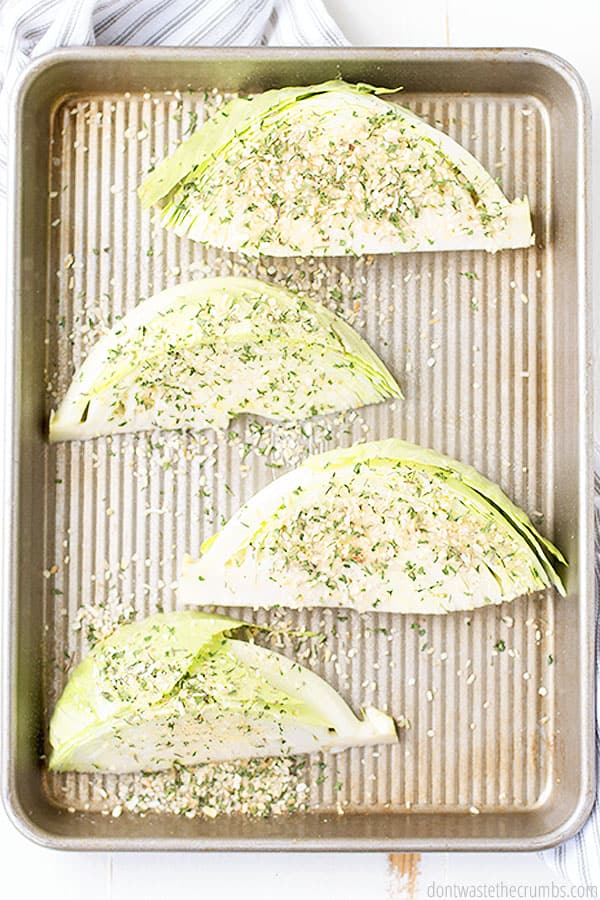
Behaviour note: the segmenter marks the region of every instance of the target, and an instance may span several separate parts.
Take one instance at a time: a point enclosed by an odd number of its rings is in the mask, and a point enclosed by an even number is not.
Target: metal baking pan
[[[590,449],[591,325],[588,268],[589,105],[580,78],[566,62],[537,50],[361,49],[310,50],[101,48],[59,51],[35,62],[22,79],[14,101],[11,174],[12,238],[9,290],[4,306],[5,368],[4,584],[4,792],[10,815],[24,834],[47,846],[76,849],[529,850],[554,844],[573,834],[585,820],[593,800],[593,625]],[[191,112],[203,117],[204,91],[252,91],[340,76],[405,89],[401,100],[462,142],[500,179],[509,197],[529,193],[538,242],[532,249],[498,253],[403,254],[363,260],[267,261],[252,270],[278,281],[293,270],[313,293],[354,307],[357,326],[401,381],[407,400],[367,410],[333,429],[334,442],[399,435],[468,461],[499,483],[564,551],[570,561],[567,599],[538,594],[507,606],[445,617],[354,616],[342,626],[334,611],[291,615],[297,626],[326,627],[331,655],[310,662],[357,707],[367,700],[411,721],[398,746],[341,753],[322,780],[308,775],[309,812],[272,818],[105,815],[126,789],[127,779],[65,775],[48,777],[44,763],[48,717],[72,665],[85,651],[85,630],[73,630],[81,604],[121,598],[142,613],[175,605],[174,583],[182,555],[274,474],[261,456],[251,453],[245,470],[236,449],[208,435],[213,465],[203,463],[197,436],[174,447],[168,440],[133,436],[48,447],[45,435],[47,415],[100,325],[163,286],[205,272],[248,271],[237,257],[191,244],[157,228],[136,201],[135,188],[154,155],[159,157],[185,133]],[[206,526],[197,487],[204,474],[217,518]],[[308,450],[332,446],[318,428],[307,441]]]

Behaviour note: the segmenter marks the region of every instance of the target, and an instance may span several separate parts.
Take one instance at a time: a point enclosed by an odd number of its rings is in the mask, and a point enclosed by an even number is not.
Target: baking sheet
[[[22,116],[44,77],[52,104],[42,99],[51,146],[37,198],[23,181],[18,186],[22,229],[43,217],[44,250],[21,241],[17,277],[21,303],[20,488],[16,570],[19,582],[15,628],[32,627],[36,661],[35,698],[21,692],[12,714],[29,718],[41,750],[50,713],[72,667],[86,653],[89,619],[82,606],[133,607],[138,615],[176,606],[175,583],[184,552],[191,552],[254,492],[305,455],[364,439],[400,436],[470,462],[496,482],[564,549],[572,563],[566,601],[546,592],[504,606],[438,618],[314,610],[272,614],[240,608],[234,615],[327,634],[327,643],[305,660],[357,709],[365,702],[386,709],[404,724],[398,746],[360,749],[309,762],[304,770],[308,812],[262,821],[237,816],[215,820],[110,814],[130,795],[131,777],[51,775],[33,766],[36,800],[26,828],[48,842],[71,846],[424,848],[531,847],[551,842],[582,818],[591,795],[590,738],[589,542],[587,376],[585,372],[585,222],[567,216],[582,184],[581,145],[564,158],[559,123],[568,113],[581,130],[586,121],[576,77],[548,56],[506,51],[512,67],[496,68],[501,55],[474,51],[468,59],[453,51],[289,52],[158,52],[155,62],[118,51],[109,84],[97,77],[111,65],[111,53],[58,54],[21,94]],[[213,90],[251,89],[329,78],[338,64],[346,78],[407,86],[397,99],[457,139],[498,177],[508,197],[530,195],[537,241],[532,249],[498,253],[407,254],[359,259],[243,261],[235,255],[201,247],[163,231],[141,210],[134,190],[153,160],[162,158],[217,100]],[[407,399],[315,422],[309,427],[257,431],[251,420],[237,420],[228,436],[132,435],[47,447],[42,425],[94,338],[138,301],[167,286],[203,275],[249,274],[302,288],[343,313],[379,353],[403,387]],[[17,681],[26,661],[21,636],[15,643]],[[41,149],[44,127],[26,139]],[[26,289],[42,268],[37,292]],[[528,62],[530,78],[517,77]]]

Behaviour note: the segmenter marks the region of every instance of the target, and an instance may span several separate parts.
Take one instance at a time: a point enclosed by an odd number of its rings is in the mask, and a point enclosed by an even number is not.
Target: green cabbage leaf
[[[360,611],[373,610],[409,613],[444,613],[500,603],[550,586],[565,592],[557,568],[566,562],[558,549],[538,533],[526,513],[513,504],[499,487],[471,467],[430,450],[395,439],[360,444],[307,459],[303,465],[272,482],[244,505],[214,537],[205,542],[199,559],[187,557],[179,584],[179,597],[184,603],[234,605],[242,603],[260,607],[349,607]]]
[[[276,421],[296,421],[322,414],[352,409],[402,395],[399,387],[382,361],[349,324],[318,302],[275,285],[248,278],[222,277],[180,284],[138,304],[98,341],[75,374],[64,399],[50,418],[50,439],[54,441],[93,438],[101,435],[156,429],[200,430],[212,427],[224,429],[232,418],[245,413]]]
[[[229,102],[152,171],[138,189],[143,207],[157,207],[161,223],[181,236],[251,256],[336,256],[404,251],[488,249],[529,247],[534,241],[528,198],[509,201],[494,179],[468,151],[443,132],[433,128],[408,109],[383,97],[390,90],[336,80],[306,87],[288,87]]]
[[[283,655],[236,637],[247,623],[192,610],[152,615],[144,620],[122,626],[93,648],[71,675],[55,708],[50,725],[50,770],[115,773],[160,771],[176,764],[189,766],[209,762],[341,750],[348,747],[397,742],[396,729],[391,716],[368,706],[358,718],[338,693],[316,674]]]

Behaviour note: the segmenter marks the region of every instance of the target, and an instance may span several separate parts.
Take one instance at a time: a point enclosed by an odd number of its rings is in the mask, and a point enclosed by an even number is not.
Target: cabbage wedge
[[[373,610],[418,614],[445,613],[501,603],[551,585],[565,593],[555,565],[565,562],[560,552],[537,532],[527,515],[510,501],[503,492],[474,469],[435,452],[395,439],[361,444],[314,457],[257,493],[217,534],[203,545],[200,559],[187,558],[179,584],[179,598],[184,603],[231,605],[242,602],[259,607],[349,607],[360,611]]]
[[[336,80],[310,86],[285,88],[230,101],[150,173],[138,190],[143,207],[157,206],[162,224],[184,237],[251,256],[337,256],[405,251],[482,249],[489,251],[530,246],[534,241],[527,197],[509,202],[491,175],[466,149],[407,109],[382,97],[390,90]]]
[[[95,647],[73,672],[57,704],[50,725],[50,770],[117,773],[164,770],[175,764],[192,765],[208,762],[327,751],[398,741],[393,718],[374,708],[365,708],[363,718],[357,718],[336,691],[316,675],[283,655],[230,636],[246,624],[237,620],[190,611],[154,615],[137,623],[124,625]]]
[[[100,435],[155,429],[186,429],[225,428],[230,419],[245,412],[269,419],[294,421],[325,413],[355,408],[402,395],[399,387],[379,357],[347,323],[319,303],[278,286],[247,278],[224,277],[200,280],[171,288],[142,302],[95,345],[75,376],[60,406],[50,417],[50,439],[54,441],[92,438]]]

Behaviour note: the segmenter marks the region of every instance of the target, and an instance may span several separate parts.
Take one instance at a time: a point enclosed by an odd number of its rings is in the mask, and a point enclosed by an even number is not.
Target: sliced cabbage
[[[162,224],[180,235],[218,247],[251,255],[294,256],[333,256],[404,251],[482,249],[490,251],[529,246],[534,242],[528,198],[509,202],[493,178],[470,153],[444,133],[430,126],[409,110],[380,96],[391,91],[362,84],[331,81],[318,85],[271,90],[249,99],[239,98],[228,103],[156,167],[138,189],[143,207],[157,206]]]
[[[106,335],[98,341],[75,376],[62,403],[50,419],[50,439],[54,441],[90,438],[110,433],[122,433],[156,428],[201,430],[208,427],[225,428],[230,419],[244,412],[276,420],[301,420],[314,415],[350,409],[402,395],[389,371],[365,341],[342,319],[320,304],[281,287],[249,278],[208,278],[171,288],[139,304]]]
[[[262,607],[350,607],[360,611],[375,610],[417,614],[442,613],[497,604],[552,585],[565,593],[555,565],[565,562],[560,552],[537,532],[527,515],[510,501],[499,487],[466,465],[432,451],[395,439],[362,444],[316,456],[259,492],[215,536],[204,543],[200,559],[187,558],[179,584],[179,598],[184,603],[234,605],[242,603]]]
[[[322,679],[294,661],[262,647],[228,636],[246,624],[236,620],[189,611],[154,615],[140,622],[124,625],[95,647],[73,672],[57,704],[50,725],[51,769],[61,771],[122,773],[140,771],[159,771],[175,764],[193,765],[207,762],[339,750],[349,747],[395,742],[397,738],[393,718],[374,708],[365,708],[363,718],[356,717],[342,698]]]

